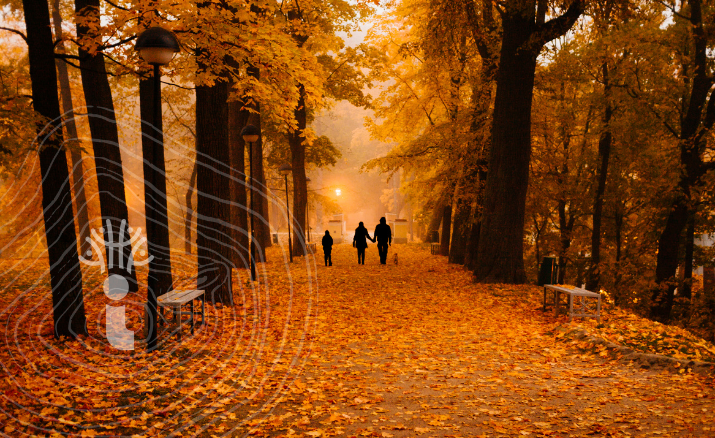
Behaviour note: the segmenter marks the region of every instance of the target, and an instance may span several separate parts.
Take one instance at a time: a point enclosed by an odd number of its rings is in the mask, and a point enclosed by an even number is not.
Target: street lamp
[[[312,180],[310,178],[306,177],[306,222],[308,234],[308,241],[310,244],[311,238],[310,232],[309,217],[309,198],[308,194],[307,185]]]
[[[254,217],[253,213],[254,209],[253,175],[252,156],[253,143],[258,142],[260,135],[260,129],[253,125],[249,124],[244,127],[241,132],[241,136],[245,142],[249,143],[249,187],[248,185],[250,196],[250,238],[249,247],[250,269],[251,281],[255,281],[256,277],[255,256],[254,246],[255,242]]]
[[[150,270],[148,278],[147,308],[148,312],[147,351],[153,351],[157,346],[157,291],[159,287],[158,274],[160,269],[165,269],[166,265],[163,252],[156,244],[159,240],[157,233],[163,231],[156,228],[157,221],[167,217],[165,182],[160,186],[164,188],[164,193],[155,198],[151,193],[145,193],[145,213],[147,225],[148,250],[150,258]],[[141,33],[138,37],[135,47],[146,62],[154,67],[153,91],[153,126],[158,129],[161,119],[161,96],[160,67],[171,61],[180,48],[178,40],[173,33],[160,27],[152,27]],[[164,169],[164,162],[158,163],[158,158],[163,156],[163,136],[161,141],[155,137],[152,146],[151,165],[144,168],[151,168],[149,179],[151,187],[157,187],[157,169]],[[166,224],[166,232],[168,238],[168,224]],[[167,254],[170,249],[166,248]]]
[[[283,174],[285,181],[286,205],[286,209],[288,221],[288,234],[289,252],[290,262],[293,263],[292,247],[291,230],[290,225],[291,219],[289,206],[288,185],[287,177],[292,171],[291,165],[286,163],[282,165],[278,168],[278,170],[282,176]]]

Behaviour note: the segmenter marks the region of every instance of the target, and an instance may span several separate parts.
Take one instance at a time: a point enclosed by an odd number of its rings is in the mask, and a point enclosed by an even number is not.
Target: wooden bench
[[[438,243],[431,243],[431,254],[434,255],[439,255],[440,253],[440,244]]]
[[[174,290],[158,297],[158,306],[170,308],[174,316],[174,320],[178,325],[178,335],[181,340],[181,330],[182,326],[181,315],[190,315],[191,329],[191,333],[194,333],[195,318],[194,305],[194,300],[201,298],[204,294],[205,290]],[[201,299],[201,309],[200,313],[202,317],[201,323],[203,326],[205,319],[205,306],[204,299]],[[190,304],[190,312],[182,312],[181,307],[186,304]],[[159,314],[164,323],[166,320],[161,312]]]
[[[581,288],[555,285],[549,284],[544,284],[544,311],[546,311],[547,305],[547,290],[553,291],[554,295],[554,316],[558,315],[560,300],[560,294],[568,295],[568,303],[569,308],[568,312],[570,317],[569,321],[572,321],[574,317],[596,317],[600,325],[601,319],[600,313],[601,307],[601,295]],[[587,313],[592,311],[587,302],[589,298],[597,299],[596,308],[596,313]],[[575,310],[581,313],[574,313],[574,302],[577,298],[581,298],[580,306]]]

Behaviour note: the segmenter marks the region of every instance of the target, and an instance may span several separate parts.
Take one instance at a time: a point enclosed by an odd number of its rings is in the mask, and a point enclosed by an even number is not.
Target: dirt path
[[[444,263],[444,259],[397,245],[391,248],[390,262],[395,251],[399,252],[399,264],[378,265],[376,248],[369,248],[366,266],[356,265],[352,248],[342,244],[333,253],[333,268],[318,267],[321,322],[308,368],[291,394],[254,433],[275,435],[404,437],[411,436],[560,436],[583,435],[627,436],[715,436],[715,392],[710,378],[667,370],[645,370],[594,354],[575,351],[552,334],[555,327],[568,321],[543,314],[539,309],[539,289],[533,287],[507,288],[473,285],[464,270]]]

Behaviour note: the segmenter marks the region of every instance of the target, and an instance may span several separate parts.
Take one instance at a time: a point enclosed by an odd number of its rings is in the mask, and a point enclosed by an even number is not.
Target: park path
[[[387,437],[432,436],[455,437],[486,436],[715,436],[715,391],[710,377],[664,369],[647,370],[610,358],[603,352],[584,352],[559,339],[557,328],[570,324],[566,317],[556,318],[540,311],[539,288],[529,286],[474,285],[467,272],[420,247],[393,244],[387,266],[378,264],[376,247],[369,248],[365,266],[356,264],[354,250],[347,245],[337,245],[333,253],[333,267],[318,266],[319,291],[318,324],[309,362],[290,392],[265,421],[254,426],[253,434],[279,436],[374,436]],[[393,253],[398,253],[398,265],[393,264]]]
[[[100,289],[104,276],[97,267],[83,272],[89,335],[73,341],[53,339],[51,298],[44,261],[5,261],[11,266],[0,279],[8,286],[0,291],[0,382],[0,434],[7,436],[199,436],[371,437],[576,436],[715,436],[715,393],[712,377],[688,372],[686,368],[644,369],[617,359],[611,351],[565,335],[569,329],[593,329],[593,322],[573,322],[541,312],[541,290],[533,286],[475,285],[466,271],[418,245],[392,245],[388,265],[379,265],[376,246],[370,245],[365,266],[357,264],[355,250],[346,244],[335,246],[332,267],[322,267],[320,254],[288,263],[278,246],[268,249],[267,262],[260,265],[262,282],[248,283],[246,271],[234,272],[234,306],[207,306],[206,322],[192,336],[186,328],[181,339],[171,334],[177,328],[162,325],[161,346],[156,352],[116,350],[106,343],[103,311],[112,303]],[[125,298],[128,328],[140,331],[145,294],[136,293]],[[171,255],[178,286],[195,276],[196,258]],[[639,330],[642,325],[629,325],[613,312],[606,311],[603,325]],[[147,271],[139,270],[143,282]]]

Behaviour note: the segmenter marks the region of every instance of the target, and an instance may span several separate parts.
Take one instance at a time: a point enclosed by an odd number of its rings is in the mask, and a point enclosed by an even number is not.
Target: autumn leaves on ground
[[[192,335],[185,326],[182,340],[170,333],[176,327],[163,325],[160,351],[146,354],[140,341],[132,353],[113,349],[105,340],[104,315],[106,305],[127,305],[128,325],[141,339],[140,312],[143,296],[131,294],[121,302],[110,302],[101,291],[101,271],[84,270],[85,296],[90,336],[66,343],[53,340],[49,290],[42,263],[3,261],[5,289],[2,298],[2,381],[0,431],[9,436],[43,435],[122,436],[376,436],[380,437],[435,436],[567,436],[572,435],[633,436],[715,436],[715,391],[711,374],[687,370],[688,359],[713,360],[715,347],[683,331],[654,324],[607,306],[602,327],[589,320],[569,323],[567,317],[542,312],[540,288],[473,284],[468,273],[417,245],[393,245],[387,266],[378,265],[375,247],[369,248],[365,266],[357,265],[353,248],[338,244],[333,255],[334,266],[326,269],[317,257],[287,265],[276,248],[268,252],[270,262],[261,266],[261,287],[251,288],[245,277],[234,277],[235,308],[207,308],[207,322]],[[683,361],[670,367],[645,368],[621,359],[621,353],[568,335],[579,329],[638,350],[640,338]],[[182,278],[192,278],[192,259],[184,257]]]

